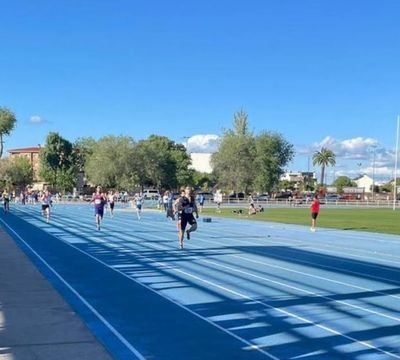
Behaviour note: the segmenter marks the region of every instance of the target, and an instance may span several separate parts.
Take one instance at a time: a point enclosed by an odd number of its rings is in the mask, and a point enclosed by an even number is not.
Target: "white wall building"
[[[293,172],[289,171],[291,172],[287,172],[281,175],[280,179],[281,181],[300,182],[304,182],[304,180],[308,179],[312,180],[316,180],[316,173],[314,172]]]
[[[373,181],[373,179],[367,175],[364,174],[364,175],[358,177],[352,180],[357,184],[357,187],[362,188],[364,188],[364,192],[367,193],[371,193],[372,189]]]
[[[211,153],[190,153],[191,158],[192,162],[191,168],[197,171],[206,173],[210,173],[212,172],[211,161]]]

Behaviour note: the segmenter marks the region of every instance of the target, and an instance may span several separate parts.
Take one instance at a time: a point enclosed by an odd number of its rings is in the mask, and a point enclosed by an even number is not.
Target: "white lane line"
[[[356,285],[341,281],[335,280],[329,278],[316,275],[309,273],[303,272],[281,266],[268,263],[264,261],[259,261],[245,257],[244,256],[228,254],[228,256],[234,257],[243,260],[250,262],[259,264],[273,268],[279,269],[309,277],[322,280],[352,288],[377,294],[386,296],[397,299],[400,299],[400,296],[389,294],[384,293],[386,292],[379,291],[364,287]],[[199,242],[203,242],[212,244],[216,244],[222,246],[226,246],[226,244],[215,240],[206,240],[199,236],[197,239]],[[162,238],[153,234],[147,234],[154,237],[157,239],[161,239]],[[259,255],[263,256],[265,254],[256,252],[258,256]],[[246,240],[242,240],[247,243],[254,244]],[[125,225],[124,224],[120,219],[121,225]],[[72,220],[70,221],[77,224],[78,223]],[[154,225],[150,221],[149,224]],[[132,235],[135,236],[135,234]]]
[[[387,355],[394,358],[400,359],[400,356],[374,346],[367,342],[363,341],[357,339],[342,333],[341,332],[324,325],[318,324],[301,316],[297,315],[293,313],[283,309],[277,308],[262,301],[252,298],[252,297],[213,282],[179,269],[177,268],[171,268],[170,265],[158,261],[146,256],[141,255],[136,253],[137,256],[143,259],[149,260],[154,263],[164,268],[167,267],[172,271],[180,273],[204,283],[212,287],[217,288],[226,292],[237,296],[250,301],[261,305],[274,311],[279,312],[308,324],[315,326],[332,334],[343,337],[353,342],[368,348]]]
[[[365,250],[357,248],[349,247],[342,247],[340,244],[336,246],[332,245],[328,245],[324,243],[319,243],[311,242],[303,240],[297,240],[286,236],[280,233],[270,238],[266,237],[260,239],[259,232],[255,234],[248,234],[249,239],[253,236],[258,236],[253,238],[251,243],[255,245],[261,243],[269,242],[274,243],[283,244],[287,246],[306,245],[310,248],[315,250],[315,249],[334,248],[332,249],[338,250],[339,245],[341,250],[345,250],[342,252],[338,251],[339,254],[343,256],[344,255],[346,256],[355,252],[359,252],[373,255],[373,257],[364,256],[365,258],[375,260],[377,255],[387,256],[396,259],[400,259],[400,256],[372,251]],[[230,234],[234,235],[239,234],[230,228],[225,228],[227,229],[222,231],[225,234]],[[399,264],[396,261],[383,258],[378,260]],[[272,230],[265,227],[265,231]],[[381,264],[373,264],[373,266],[378,266]],[[363,255],[356,255],[356,257],[360,257]],[[351,258],[344,258],[346,259],[351,261]],[[246,239],[242,239],[246,242],[249,243]],[[397,245],[400,241],[400,237],[397,243]],[[221,231],[216,234],[220,235]]]
[[[118,339],[137,359],[142,360],[146,360],[146,358],[125,339],[105,318],[76,290],[45,260],[12,228],[2,219],[0,219],[1,222],[40,260],[75,296],[77,296],[82,303],[109,329]]]
[[[358,272],[347,269],[345,269],[346,273],[368,278],[377,280],[382,281],[389,281],[400,286],[400,282],[395,280],[383,277]],[[321,265],[321,263],[318,263],[318,266],[322,268],[335,271],[340,270],[344,270],[339,267],[325,265]],[[212,241],[199,238],[200,241],[204,241],[215,244],[222,245],[228,248],[226,243],[221,243],[217,241],[212,240]],[[246,244],[254,246],[260,245],[258,244],[246,239],[242,239],[241,244]],[[291,258],[287,256],[281,255],[277,255],[276,257],[283,260],[291,262]],[[305,260],[298,260],[299,263],[304,264],[309,264],[313,265],[315,263]],[[382,268],[384,265],[380,266],[379,264],[365,264],[365,266]],[[264,252],[255,250],[253,253],[259,255],[264,256],[268,253]],[[343,258],[343,260],[349,263],[356,263],[358,261],[347,258]],[[324,255],[316,252],[312,252],[313,255],[317,257],[324,257]],[[309,245],[308,249],[316,251],[319,249],[315,248]],[[400,269],[393,269],[393,273],[394,272],[400,271]],[[268,242],[268,237],[264,240]],[[234,244],[229,246],[235,246]],[[297,251],[294,248],[293,251]]]
[[[308,290],[270,279],[265,277],[259,276],[255,274],[225,265],[221,264],[211,261],[203,259],[198,256],[194,256],[192,260],[211,264],[215,266],[239,273],[268,282],[276,284],[285,287],[317,297],[321,298],[353,308],[375,315],[396,321],[400,322],[400,318],[385,314],[381,312],[376,311],[357,305],[349,303],[345,301],[337,300],[331,297],[322,295]],[[166,250],[166,248],[159,245],[153,244],[149,244],[148,246],[158,250]],[[227,255],[237,258],[243,259],[241,256],[231,255]],[[371,292],[375,291],[363,288],[364,292],[366,290]],[[190,247],[196,249],[193,245],[189,244]],[[305,273],[298,272],[303,275],[309,275]],[[336,282],[342,285],[346,285],[344,283]],[[161,238],[154,235],[152,236],[156,238]],[[129,244],[124,246],[130,248]],[[265,264],[262,262],[258,262],[256,263]],[[388,294],[381,293],[386,296]],[[285,269],[281,267],[277,268]]]
[[[399,322],[400,322],[400,318],[384,314],[376,311],[370,310],[361,306],[356,305],[349,303],[345,301],[337,300],[328,296],[321,295],[314,292],[310,291],[297,287],[293,286],[277,281],[264,277],[253,274],[249,272],[240,270],[232,267],[216,263],[212,261],[202,259],[198,259],[199,261],[211,264],[215,266],[219,267],[235,272],[249,276],[267,282],[276,284],[285,287],[314,296],[320,298],[328,300],[332,302],[337,303],[366,312],[372,314],[393,320]]]
[[[323,280],[329,282],[340,285],[368,292],[386,296],[391,297],[396,299],[400,299],[400,296],[389,294],[385,294],[387,293],[381,291],[368,288],[341,281],[332,279],[325,277],[312,274],[278,265],[269,263],[268,262],[252,259],[244,256],[231,254],[225,255],[228,256],[247,261],[253,263],[290,272],[317,279]],[[201,239],[199,237],[199,241],[207,242],[211,244],[223,246],[224,244],[226,247],[226,244],[220,242]],[[266,254],[255,252],[253,252],[259,256],[263,256]]]
[[[250,276],[278,284],[282,286],[294,289],[298,291],[304,292],[309,294],[315,296],[352,307],[372,314],[377,315],[391,319],[396,321],[400,321],[400,318],[395,317],[379,312],[374,311],[360,306],[351,304],[344,301],[336,300],[330,297],[321,295],[310,291],[279,282],[266,278],[255,275],[251,273],[240,271],[242,270],[235,270],[237,271]],[[359,286],[353,286],[339,281],[333,280],[310,274],[282,267],[283,266],[271,265],[261,261],[257,261],[240,256],[236,255],[227,255],[243,260],[254,263],[260,264],[271,267],[276,268],[287,271],[323,280],[327,280],[337,284],[344,285],[350,287],[355,287],[360,290],[381,294],[386,296],[390,296],[390,295]],[[207,262],[207,261],[197,257],[196,260]],[[400,296],[391,295],[391,297],[400,299]],[[155,238],[160,239],[161,237],[151,234]],[[153,244],[158,249],[166,249],[161,247],[160,247]],[[219,265],[215,264],[217,266],[223,267],[225,265]],[[233,268],[228,268],[234,271]],[[126,246],[129,247],[128,243]],[[189,244],[189,246],[193,246]]]
[[[301,321],[317,327],[335,335],[341,336],[353,342],[393,357],[400,359],[400,356],[381,349],[372,345],[367,342],[356,339],[324,325],[318,324],[303,317],[283,309],[277,308],[259,300],[257,300],[249,296],[202,278],[180,269],[176,267],[172,267],[168,264],[155,260],[150,257],[142,255],[133,251],[131,252],[137,256],[159,266],[164,269],[168,268],[171,271],[177,272],[211,286],[232,294],[259,304],[263,306],[297,319]],[[113,269],[114,270],[119,272],[133,281],[137,282],[138,281],[103,262],[97,258],[93,257],[96,260]],[[81,251],[91,257],[92,255],[85,253],[87,252]],[[73,245],[69,244],[71,246],[75,248]]]
[[[60,238],[49,233],[49,235],[54,237],[71,247],[112,270],[147,289],[171,302],[195,316],[215,327],[227,334],[228,334],[246,345],[251,349],[256,350],[265,355],[269,358],[275,360],[280,360],[277,357],[262,349],[256,345],[239,336],[197,313],[173,299],[166,296],[158,292],[147,285],[140,282],[119,270],[109,265],[101,260],[69,243],[61,238]],[[1,219],[0,219],[20,240],[24,242],[35,255],[51,270],[86,304],[89,306],[92,311],[102,319],[106,320],[81,296],[42,258],[25,242],[19,234],[18,234]],[[115,330],[115,332],[120,334],[107,322],[111,328]],[[145,360],[145,358],[141,356],[140,360]],[[131,345],[125,340],[130,346],[134,349],[132,345]],[[161,266],[167,266],[165,263]]]

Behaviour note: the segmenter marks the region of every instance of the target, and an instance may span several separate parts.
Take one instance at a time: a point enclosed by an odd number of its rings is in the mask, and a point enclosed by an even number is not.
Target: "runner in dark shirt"
[[[104,213],[104,207],[107,202],[107,200],[105,196],[101,191],[101,187],[99,185],[96,189],[96,193],[93,194],[91,203],[92,202],[94,203],[95,211],[95,215],[97,230],[100,230],[100,228]]]
[[[190,239],[190,233],[196,231],[197,227],[196,219],[199,217],[194,195],[190,187],[185,187],[185,194],[179,198],[177,205],[178,215],[178,233],[179,245],[182,250],[185,231],[186,230],[186,235],[188,240]],[[191,225],[189,229],[185,230],[188,224]],[[197,214],[195,218],[194,214]]]

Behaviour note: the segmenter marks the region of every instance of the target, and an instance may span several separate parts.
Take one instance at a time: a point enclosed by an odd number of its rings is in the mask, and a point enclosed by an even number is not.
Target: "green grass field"
[[[345,209],[341,208],[336,209],[332,208],[322,208],[318,218],[317,227],[335,228],[345,230],[355,230],[384,233],[400,235],[400,210],[394,211],[391,209],[384,209],[380,208],[376,209],[358,208]],[[265,213],[258,213],[249,217],[243,207],[244,215],[239,215],[232,213],[233,208],[223,208],[220,214],[216,213],[215,208],[203,209],[202,215],[219,216],[241,219],[286,223],[310,226],[310,210],[307,208],[266,208]]]

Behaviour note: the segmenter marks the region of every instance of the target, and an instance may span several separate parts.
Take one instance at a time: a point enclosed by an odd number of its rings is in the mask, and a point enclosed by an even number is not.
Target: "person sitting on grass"
[[[249,208],[249,212],[248,210],[249,215],[254,215],[259,212],[264,212],[264,208],[260,205],[257,206],[257,207],[253,204],[255,203],[250,203]]]
[[[254,204],[255,203],[250,203],[248,211],[249,216],[250,215],[255,215],[257,212],[257,210]]]

